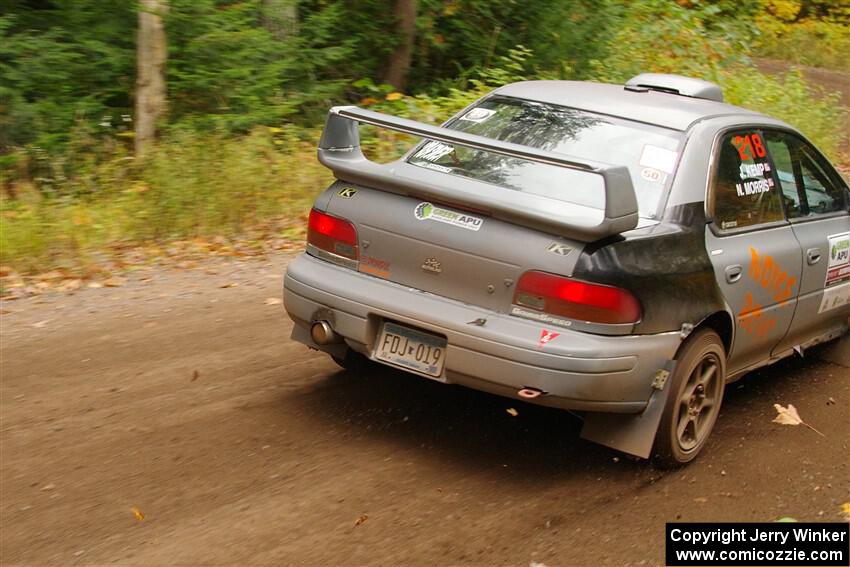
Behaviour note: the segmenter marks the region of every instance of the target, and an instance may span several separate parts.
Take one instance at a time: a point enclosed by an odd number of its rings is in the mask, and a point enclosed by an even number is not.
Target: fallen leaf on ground
[[[514,417],[518,416],[518,412],[516,409],[512,408],[509,408],[505,410],[508,414]]]
[[[364,523],[368,519],[368,515],[366,514],[361,514],[355,523],[355,527],[360,525]]]
[[[709,500],[708,499],[707,497],[698,497],[694,498],[694,501],[700,503],[705,503]]]
[[[797,523],[797,521],[794,517],[784,517],[780,518],[775,522],[780,523]]]
[[[278,305],[282,303],[282,299],[277,297],[272,297],[268,298],[264,301],[265,305]]]
[[[194,381],[198,379],[199,377],[199,372],[196,370],[194,370],[193,375],[191,379],[191,381]]]
[[[123,278],[113,277],[105,280],[103,283],[106,287],[119,287],[125,284],[127,282]]]
[[[221,285],[220,288],[228,288],[237,287],[238,285],[238,283],[232,282]]]
[[[847,519],[850,520],[850,502],[846,502],[841,505],[842,512],[846,515]]]
[[[778,413],[776,417],[772,421],[776,423],[787,425],[803,425],[814,431],[825,438],[825,435],[810,425],[804,422],[797,411],[795,407],[791,404],[786,408],[778,404],[774,404],[774,407]]]
[[[138,521],[140,521],[144,520],[145,516],[143,512],[138,508],[134,506],[131,509],[135,517]]]

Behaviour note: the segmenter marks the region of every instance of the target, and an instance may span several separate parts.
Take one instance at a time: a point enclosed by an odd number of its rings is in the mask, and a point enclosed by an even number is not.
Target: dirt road
[[[3,305],[0,402],[2,454],[0,559],[3,565],[175,565],[179,564],[380,565],[658,565],[662,562],[664,521],[774,520],[785,515],[802,520],[842,520],[840,505],[850,499],[850,370],[809,359],[787,361],[731,385],[709,451],[687,469],[665,473],[579,439],[579,421],[570,415],[428,381],[383,368],[360,377],[341,372],[330,360],[288,340],[290,325],[281,305],[266,300],[279,297],[285,256],[268,261],[222,263],[195,270],[157,269],[132,275],[127,285],[7,302]],[[774,402],[795,404],[803,417],[824,433],[772,423]]]

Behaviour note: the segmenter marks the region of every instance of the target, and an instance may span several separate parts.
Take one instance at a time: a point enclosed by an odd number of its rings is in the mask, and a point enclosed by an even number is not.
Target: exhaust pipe
[[[317,344],[322,345],[326,345],[341,342],[341,337],[337,334],[336,334],[328,321],[315,321],[310,328],[311,339]]]
[[[517,391],[517,395],[523,398],[528,399],[534,399],[538,397],[547,393],[543,391],[536,388],[525,387]]]

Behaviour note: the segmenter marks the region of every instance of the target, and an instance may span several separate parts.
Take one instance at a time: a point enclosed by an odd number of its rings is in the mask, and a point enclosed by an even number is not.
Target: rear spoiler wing
[[[319,142],[318,159],[340,180],[364,185],[391,192],[432,199],[447,204],[453,203],[488,212],[495,217],[589,242],[634,229],[638,222],[638,206],[628,167],[603,164],[518,144],[498,140],[350,106],[331,107]],[[604,208],[599,209],[492,185],[459,176],[453,176],[397,161],[389,164],[378,164],[367,159],[361,151],[359,129],[360,123],[421,137],[535,162],[557,166],[601,176],[604,187]]]

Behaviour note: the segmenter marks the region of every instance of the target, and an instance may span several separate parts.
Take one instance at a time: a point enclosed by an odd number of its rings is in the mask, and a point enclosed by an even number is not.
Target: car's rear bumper
[[[663,368],[674,355],[681,341],[679,332],[650,335],[603,336],[552,327],[437,296],[334,265],[303,253],[289,264],[284,283],[284,299],[286,310],[295,323],[293,338],[311,347],[332,351],[313,342],[308,331],[311,321],[327,320],[350,347],[370,357],[382,320],[390,320],[445,336],[447,340],[445,372],[440,380],[510,397],[517,397],[520,388],[535,388],[548,393],[532,401],[539,404],[578,410],[626,413],[639,412],[644,409],[652,391],[651,383],[657,371]],[[557,338],[539,348],[538,342],[544,327],[559,333]],[[480,317],[487,320],[483,326],[469,324]]]

